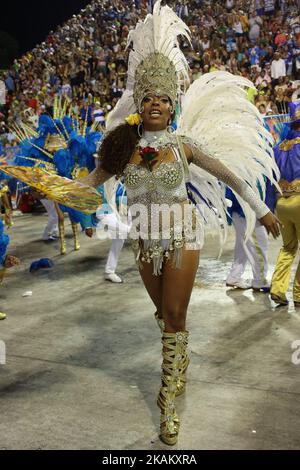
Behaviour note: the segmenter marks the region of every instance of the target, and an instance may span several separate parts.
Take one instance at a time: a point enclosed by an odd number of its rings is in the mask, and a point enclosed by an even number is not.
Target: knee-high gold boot
[[[188,332],[183,332],[171,333],[163,332],[162,340],[163,348],[162,379],[162,383],[158,397],[157,404],[161,410],[160,425],[160,439],[165,443],[169,445],[173,445],[177,442],[180,424],[178,416],[175,407],[175,400],[177,388],[177,381],[180,374],[180,364],[187,345]]]
[[[185,392],[186,388],[186,374],[190,361],[190,359],[187,351],[188,341],[188,337],[189,333],[185,331],[186,335],[185,342],[183,346],[182,355],[182,359],[180,360],[179,367],[179,372],[177,380],[177,385],[176,396],[180,396],[181,395]]]
[[[59,221],[59,231],[60,247],[61,255],[67,254],[66,253],[66,247],[65,236],[65,232],[64,221]]]
[[[180,360],[179,374],[177,379],[176,396],[180,396],[181,395],[185,392],[186,386],[186,372],[190,361],[189,356],[187,352],[187,349],[188,335],[185,347],[183,351],[182,358],[181,362]],[[163,332],[165,328],[165,323],[163,319],[158,316],[158,312],[155,312],[154,316],[161,331],[163,334]]]
[[[78,234],[78,225],[79,224],[71,222],[73,234],[74,240],[74,250],[76,251],[80,250],[80,246]]]

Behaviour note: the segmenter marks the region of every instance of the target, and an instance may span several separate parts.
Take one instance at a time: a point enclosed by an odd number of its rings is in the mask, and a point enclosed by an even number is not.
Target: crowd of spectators
[[[15,61],[2,78],[6,87],[6,103],[1,107],[0,120],[0,138],[8,145],[14,145],[15,136],[11,129],[13,122],[27,121],[35,124],[40,114],[46,112],[51,114],[55,95],[67,97],[70,101],[73,113],[84,119],[88,111],[88,122],[96,121],[104,125],[106,116],[122,94],[126,84],[126,68],[127,58],[126,43],[129,30],[134,27],[139,19],[144,17],[154,1],[136,0],[92,0],[88,6],[49,34],[45,41]],[[254,101],[262,115],[287,113],[287,102],[300,96],[300,29],[299,2],[295,0],[191,0],[164,2],[177,9],[177,13],[190,27],[192,34],[192,48],[186,41],[182,43],[190,68],[191,81],[205,73],[216,70],[226,70],[253,80],[258,90]]]

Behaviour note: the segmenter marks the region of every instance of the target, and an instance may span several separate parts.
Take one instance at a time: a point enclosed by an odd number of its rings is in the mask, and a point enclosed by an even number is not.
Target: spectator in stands
[[[275,86],[278,82],[278,78],[286,76],[286,66],[285,62],[282,58],[278,52],[274,53],[274,58],[271,64],[271,77]]]
[[[93,0],[86,8],[50,33],[44,42],[14,61],[10,69],[3,78],[6,82],[7,94],[6,103],[0,109],[4,117],[4,129],[0,138],[6,140],[7,124],[24,119],[34,121],[43,110],[42,104],[48,114],[52,112],[54,96],[58,93],[68,96],[72,101],[72,108],[79,113],[81,108],[99,101],[105,116],[108,106],[113,106],[125,87],[127,55],[126,42],[129,31],[140,17],[146,14],[147,2],[127,0]],[[196,0],[184,1],[167,1],[173,7],[181,8],[181,15],[193,31],[193,52],[185,43],[184,48],[192,69],[191,76],[192,80],[212,70],[225,69],[253,80],[273,106],[267,104],[266,111],[276,109],[275,100],[280,108],[284,110],[286,97],[291,91],[296,96],[299,85],[294,83],[300,76],[300,20],[297,0],[286,0],[275,2],[271,0],[225,0],[208,1]],[[286,90],[282,95],[282,84],[275,90],[279,77],[289,76]],[[92,106],[88,116],[94,119],[93,112],[97,109]],[[293,82],[293,86],[288,86],[288,82]],[[273,78],[271,86],[269,75]]]
[[[259,39],[261,26],[262,26],[263,22],[260,16],[257,15],[256,12],[252,12],[249,22],[250,29],[249,32],[249,37],[250,41],[254,43]]]
[[[275,12],[275,0],[264,0],[264,14],[269,16],[273,16]]]

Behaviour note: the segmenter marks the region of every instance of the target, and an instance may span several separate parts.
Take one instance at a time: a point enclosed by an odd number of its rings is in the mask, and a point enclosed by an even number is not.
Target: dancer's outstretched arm
[[[204,154],[199,149],[185,145],[186,154],[188,161],[193,163],[211,174],[231,188],[246,201],[256,214],[257,218],[270,234],[271,233],[275,239],[280,235],[279,226],[279,221],[269,209],[265,203],[259,198],[247,183],[240,178],[219,160]]]
[[[77,178],[79,179],[75,180],[86,185],[91,186],[96,188],[98,186],[104,183],[112,177],[115,175],[109,173],[105,170],[102,167],[100,162],[97,167],[87,176],[82,178]]]

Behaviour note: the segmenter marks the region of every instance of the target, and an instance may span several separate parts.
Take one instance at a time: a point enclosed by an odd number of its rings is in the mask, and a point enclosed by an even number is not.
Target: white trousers
[[[108,255],[107,262],[105,268],[105,273],[108,274],[114,274],[117,267],[119,256],[124,244],[125,240],[119,239],[113,239],[112,242],[110,250]]]
[[[117,267],[119,256],[124,244],[125,240],[127,237],[130,227],[118,220],[115,214],[111,213],[109,214],[105,214],[98,216],[100,223],[97,227],[97,233],[100,239],[101,238],[100,234],[103,233],[104,228],[110,233],[112,238],[112,242],[111,247],[109,252],[105,269],[106,274],[114,274]],[[113,234],[114,234],[120,238],[113,238]]]
[[[266,229],[257,221],[254,232],[246,243],[244,239],[246,230],[246,222],[244,218],[235,213],[233,213],[232,219],[236,234],[236,238],[234,252],[234,259],[226,282],[230,283],[241,281],[248,261],[252,267],[253,279],[252,286],[256,288],[268,286],[267,278],[268,266],[267,256],[268,244],[268,237]]]
[[[48,239],[50,235],[58,236],[59,232],[58,225],[58,216],[55,207],[54,202],[50,200],[46,199],[40,199],[41,202],[45,208],[47,212],[48,216],[48,222],[44,230],[43,237],[43,239]]]

